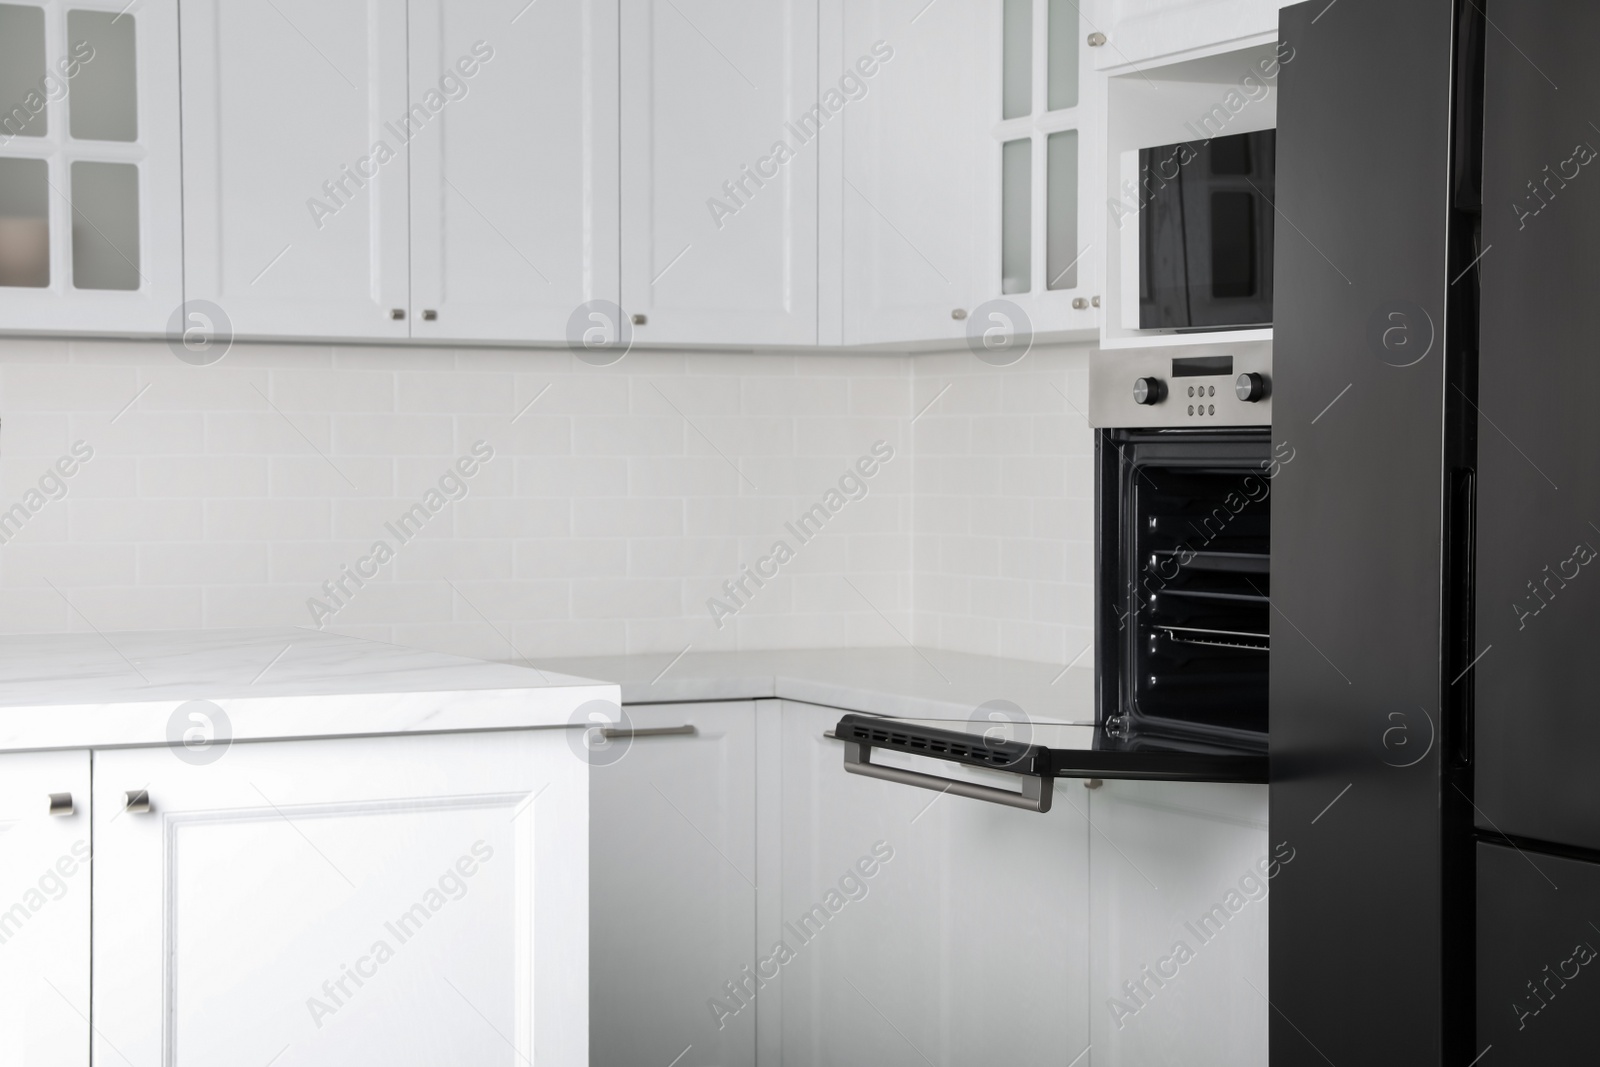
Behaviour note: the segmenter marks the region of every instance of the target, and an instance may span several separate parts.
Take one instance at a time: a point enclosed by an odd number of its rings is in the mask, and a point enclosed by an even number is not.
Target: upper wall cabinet
[[[239,335],[398,339],[408,336],[408,141],[432,119],[425,107],[415,115],[407,109],[406,12],[403,4],[329,4],[313,0],[182,0],[185,298],[217,304]]]
[[[634,317],[634,343],[767,345],[812,344],[817,340],[817,132],[835,118],[817,94],[817,0],[621,0],[621,57],[623,307]]]
[[[1255,38],[1276,39],[1279,9],[1298,0],[1184,0],[1180,4],[1167,0],[1093,0],[1087,6],[1095,23],[1084,32],[1100,31],[1108,38],[1105,46],[1096,50],[1093,61],[1098,69],[1133,69],[1152,60],[1169,61],[1201,55],[1243,43],[1262,43]]]
[[[48,0],[44,2],[0,4],[0,322],[5,330],[117,333],[162,332],[182,299],[181,279],[177,29],[177,0]]]
[[[619,300],[617,0],[567,0],[557,3],[410,0],[410,101],[438,101],[437,112],[410,141],[412,337],[498,341],[561,341],[576,310],[590,300]]]
[[[992,60],[999,43],[991,4],[927,4],[925,0],[830,0],[839,43],[822,63],[824,85],[844,97],[827,178],[825,247],[832,243],[839,268],[833,279],[842,298],[842,337],[823,338],[853,345],[962,338],[966,313],[994,291],[989,236],[994,232],[996,179],[990,130],[1000,97]]]

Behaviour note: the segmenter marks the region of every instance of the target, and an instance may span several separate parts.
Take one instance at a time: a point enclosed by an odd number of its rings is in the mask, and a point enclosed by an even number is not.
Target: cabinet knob
[[[1091,306],[1097,308],[1101,307],[1101,298],[1099,295],[1091,296],[1090,302]]]
[[[390,311],[389,315],[391,319],[397,321],[404,320],[406,317],[406,313],[404,309],[396,308]]]
[[[422,313],[422,317],[424,321],[436,321],[438,317],[438,312],[434,309],[425,309]]]
[[[960,308],[956,308],[951,311],[951,318],[958,321],[965,320],[968,315],[966,309]]]
[[[124,810],[132,814],[142,814],[151,812],[151,803],[148,791],[143,789],[125,792],[126,801]]]
[[[638,326],[646,325],[648,321],[647,315],[640,313],[635,313],[630,316],[630,320],[633,325]]]
[[[1107,43],[1107,39],[1104,33],[1096,31],[1088,35],[1087,42],[1091,47],[1101,47]]]
[[[1089,305],[1088,299],[1081,297],[1077,297],[1072,300],[1072,306],[1074,309],[1081,310],[1086,309]]]
[[[74,814],[74,804],[72,795],[70,792],[49,794],[49,815],[54,816],[70,816]]]

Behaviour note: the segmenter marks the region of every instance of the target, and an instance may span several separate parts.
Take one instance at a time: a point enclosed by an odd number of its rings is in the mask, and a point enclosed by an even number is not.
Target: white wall
[[[325,625],[329,629],[496,659],[697,649],[899,645],[904,635],[926,645],[1065,662],[1089,640],[1090,434],[1051,383],[1087,410],[1083,351],[1037,351],[1013,368],[991,368],[966,355],[632,353],[612,368],[593,368],[562,352],[237,345],[220,364],[199,368],[179,362],[162,342],[0,340],[0,512],[12,506],[80,439],[95,455],[0,548],[0,632],[312,624],[306,601],[388,534],[383,526],[409,508],[480,438],[497,453],[468,483],[467,497],[445,508]],[[816,540],[802,546],[784,530],[881,438],[897,453]],[[718,630],[705,602],[781,537],[796,545],[796,558]],[[948,383],[952,387],[913,424],[912,419]]]

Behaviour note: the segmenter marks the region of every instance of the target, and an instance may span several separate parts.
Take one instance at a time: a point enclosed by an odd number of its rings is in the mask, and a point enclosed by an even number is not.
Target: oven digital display
[[[1172,359],[1172,377],[1177,378],[1184,377],[1233,375],[1233,358],[1230,354],[1223,356],[1181,357]]]

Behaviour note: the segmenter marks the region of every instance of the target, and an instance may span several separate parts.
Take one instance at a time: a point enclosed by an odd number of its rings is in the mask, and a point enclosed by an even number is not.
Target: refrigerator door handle
[[[893,767],[874,764],[870,761],[871,746],[847,740],[844,745],[844,769],[848,772],[899,784],[917,787],[1040,813],[1049,812],[1051,804],[1053,779],[1047,777],[1020,774],[1022,792],[1016,792]]]

